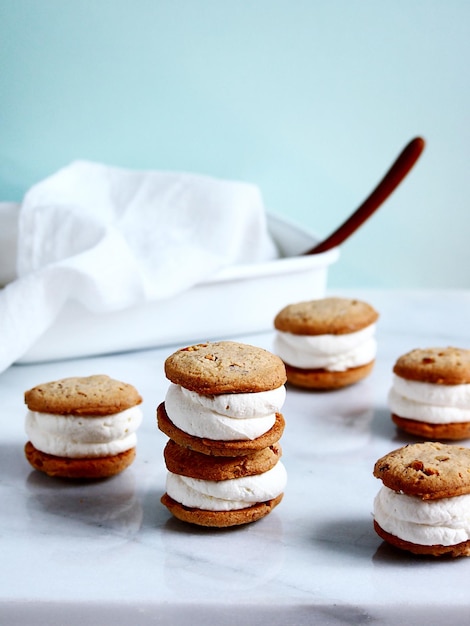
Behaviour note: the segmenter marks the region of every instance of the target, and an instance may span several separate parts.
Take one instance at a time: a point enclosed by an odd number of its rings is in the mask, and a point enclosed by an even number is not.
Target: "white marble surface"
[[[35,624],[139,625],[162,624],[254,625],[355,624],[468,624],[470,559],[437,561],[399,553],[382,543],[372,529],[372,501],[381,484],[371,475],[377,457],[413,439],[396,432],[385,404],[394,360],[402,353],[417,346],[446,345],[470,346],[470,291],[408,292],[361,290],[345,293],[366,299],[382,313],[378,327],[379,353],[373,375],[356,386],[330,393],[304,392],[289,387],[284,412],[287,424],[282,442],[289,481],[283,502],[270,516],[252,525],[221,531],[195,528],[173,520],[158,500],[164,490],[165,470],[161,453],[167,438],[156,428],[155,410],[168,388],[162,365],[172,348],[41,364],[12,366],[0,376],[1,410],[0,471],[0,625]],[[139,432],[138,458],[131,468],[111,480],[87,485],[72,485],[43,476],[30,468],[23,456],[24,389],[59,377],[105,373],[135,384],[144,396],[144,422]],[[233,338],[272,349],[272,333]]]

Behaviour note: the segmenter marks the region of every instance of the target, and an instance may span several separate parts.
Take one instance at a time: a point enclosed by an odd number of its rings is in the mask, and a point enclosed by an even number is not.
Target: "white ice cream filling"
[[[187,507],[213,511],[226,511],[243,509],[258,503],[273,499],[283,493],[287,482],[287,474],[284,466],[280,460],[274,467],[266,472],[257,475],[218,481],[211,481],[186,477],[168,472],[167,476],[166,487],[167,494],[174,500]]]
[[[377,343],[374,335],[377,324],[372,324],[359,331],[337,335],[330,334],[318,335],[301,335],[280,331],[276,332],[274,343],[274,350],[283,361],[289,365],[303,369],[325,369],[331,371],[342,371],[370,363],[375,359],[377,348]]]
[[[394,374],[392,386],[388,396],[388,404],[391,412],[403,418],[434,424],[445,424],[470,422],[470,384],[448,385],[437,384],[408,380]]]
[[[418,497],[410,496],[392,490],[383,486],[374,500],[374,517],[376,521],[383,530],[403,540],[420,545],[441,545],[446,546],[455,545],[470,539],[470,494],[435,500],[423,500]]]
[[[142,412],[140,406],[135,406],[116,414],[104,416],[88,416],[58,415],[29,411],[26,416],[25,425],[26,434],[35,448],[45,453],[57,456],[74,458],[112,456],[128,450],[135,447],[137,439],[135,432],[142,422]]]
[[[209,396],[199,394],[172,383],[168,389],[165,400],[165,409],[169,418],[174,425],[190,435],[217,440],[253,440],[269,431],[275,423],[276,413],[280,412],[285,400],[286,392],[284,385],[276,389],[262,392],[225,394]]]

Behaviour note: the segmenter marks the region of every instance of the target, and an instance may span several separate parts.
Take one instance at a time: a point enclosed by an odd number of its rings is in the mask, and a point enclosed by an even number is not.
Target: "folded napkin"
[[[68,300],[75,299],[91,311],[102,313],[131,307],[143,302],[169,298],[217,274],[222,269],[233,264],[248,264],[271,260],[278,256],[276,247],[268,232],[261,193],[254,185],[192,174],[150,171],[137,172],[86,161],[76,161],[29,189],[20,206],[17,231],[17,277],[0,291],[0,372],[21,357],[47,329]]]

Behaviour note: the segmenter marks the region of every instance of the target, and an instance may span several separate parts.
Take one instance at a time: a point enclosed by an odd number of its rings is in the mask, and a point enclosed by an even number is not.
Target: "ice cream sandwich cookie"
[[[92,479],[108,477],[121,472],[133,462],[136,452],[136,431],[142,420],[141,404],[142,398],[132,385],[113,379],[105,375],[67,378],[39,385],[25,392],[25,402],[28,408],[25,424],[25,429],[29,439],[25,447],[26,458],[34,468],[51,476],[81,479]]]
[[[176,518],[198,525],[224,527],[248,523],[265,516],[281,501],[286,481],[286,471],[280,460],[280,447],[278,443],[284,428],[284,421],[281,411],[285,398],[286,371],[280,358],[260,348],[236,342],[224,341],[191,346],[177,351],[165,361],[165,372],[170,384],[164,401],[157,409],[158,426],[170,439],[165,450],[165,460],[168,471],[166,490],[161,501]]]
[[[286,481],[286,470],[279,460],[281,456],[281,448],[278,444],[242,457],[224,457],[207,455],[182,447],[170,440],[164,450],[165,463],[168,470],[166,492],[162,498],[162,502],[174,516],[183,521],[204,526],[225,527],[249,523],[257,520],[269,513],[281,501]]]
[[[263,349],[235,342],[225,341],[190,346],[177,351],[165,361],[165,374],[171,382],[164,401],[157,409],[158,428],[179,444],[202,453],[223,456],[238,456],[266,448],[279,440],[284,430],[284,419],[281,412],[286,393],[285,387],[286,377],[284,364],[277,356]]]
[[[399,357],[393,368],[393,380],[388,399],[393,421],[402,430],[425,439],[438,440],[458,440],[470,437],[470,350],[451,347],[439,348],[415,349]]]
[[[353,384],[369,375],[374,365],[377,348],[375,336],[376,322],[379,316],[376,310],[369,304],[360,300],[335,297],[325,298],[291,304],[283,308],[275,317],[274,324],[276,331],[274,350],[285,363],[288,381],[295,386],[312,389],[336,389]]]
[[[382,480],[383,485],[374,501],[374,528],[381,538],[395,547],[417,554],[437,556],[470,556],[470,449],[436,442],[425,442],[405,446],[390,453],[379,459],[374,466],[374,476]]]

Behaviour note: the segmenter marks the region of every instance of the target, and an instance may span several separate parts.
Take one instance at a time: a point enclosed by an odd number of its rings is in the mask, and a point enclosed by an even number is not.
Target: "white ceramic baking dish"
[[[124,310],[103,314],[90,312],[77,302],[69,301],[62,310],[55,322],[18,362],[25,363],[54,360],[135,350],[167,345],[180,345],[223,338],[234,338],[239,335],[272,329],[274,315],[285,305],[297,301],[322,297],[325,293],[329,266],[339,258],[339,248],[315,255],[303,255],[318,241],[314,235],[280,217],[268,214],[269,231],[279,246],[280,258],[269,262],[226,268],[211,279],[168,300],[150,302]]]

